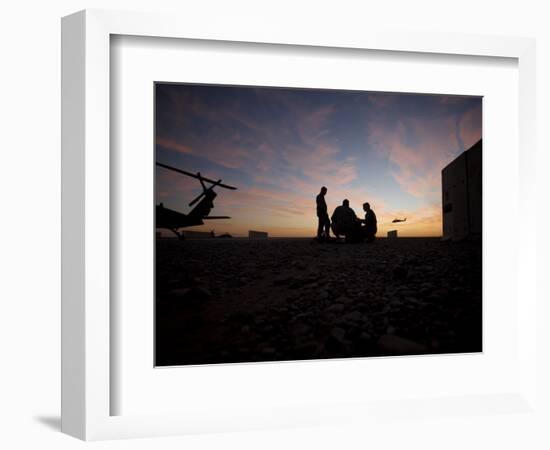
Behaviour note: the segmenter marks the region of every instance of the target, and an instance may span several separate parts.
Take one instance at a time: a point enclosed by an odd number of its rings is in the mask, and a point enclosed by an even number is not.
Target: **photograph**
[[[156,81],[154,88],[154,155],[151,169],[154,173],[154,286],[154,363],[155,367],[452,354],[483,352],[482,281],[482,145],[483,97],[436,93],[390,92],[308,88],[221,85]]]

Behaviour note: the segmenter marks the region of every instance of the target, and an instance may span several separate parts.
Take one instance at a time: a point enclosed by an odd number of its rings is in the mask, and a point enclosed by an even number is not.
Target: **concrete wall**
[[[249,239],[266,239],[268,238],[268,234],[267,232],[255,231],[249,231],[248,234]]]
[[[443,225],[443,239],[459,240],[469,237],[481,236],[482,224],[482,141],[480,141],[460,155],[442,170],[442,203]]]
[[[482,143],[480,142],[467,151],[467,157],[469,204],[470,226],[470,235],[481,236],[482,230]]]

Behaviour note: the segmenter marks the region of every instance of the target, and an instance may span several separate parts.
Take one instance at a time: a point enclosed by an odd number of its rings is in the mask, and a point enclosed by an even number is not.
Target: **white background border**
[[[109,353],[109,291],[110,251],[108,243],[110,229],[108,176],[109,170],[109,59],[109,34],[161,35],[173,37],[215,38],[232,41],[241,40],[294,43],[335,47],[347,46],[391,50],[400,50],[519,57],[520,83],[520,108],[528,112],[534,98],[534,89],[529,82],[529,73],[534,74],[534,48],[529,40],[452,35],[401,34],[394,32],[363,33],[359,36],[342,33],[326,37],[326,32],[302,34],[293,30],[278,31],[268,28],[249,28],[209,31],[188,22],[183,33],[181,19],[170,16],[157,16],[133,14],[119,14],[90,11],[67,18],[63,44],[72,58],[67,58],[63,67],[68,95],[64,99],[78,98],[80,84],[85,93],[85,104],[68,102],[63,112],[67,122],[79,125],[79,117],[85,120],[84,145],[80,141],[81,132],[64,129],[64,150],[79,153],[85,150],[84,163],[64,161],[68,180],[74,179],[74,173],[83,170],[84,185],[77,180],[64,189],[66,210],[63,220],[70,225],[64,228],[64,263],[69,264],[64,281],[64,331],[67,338],[63,342],[63,428],[66,432],[91,439],[125,436],[144,436],[205,430],[240,429],[244,426],[279,426],[288,421],[287,409],[267,415],[263,411],[249,410],[230,421],[233,405],[225,405],[228,409],[214,408],[215,413],[207,415],[196,414],[190,409],[183,415],[109,416],[109,362],[106,357]],[[535,359],[524,356],[525,345],[519,348],[521,358],[519,387],[511,393],[518,394],[521,402],[533,397],[528,384],[522,381],[534,379]],[[292,408],[296,419],[292,423],[310,422],[316,407],[307,401],[303,409]],[[521,163],[529,162],[528,142],[531,137],[520,122]],[[529,326],[535,316],[535,309],[526,309],[530,304],[517,302],[524,326]],[[520,268],[520,289],[529,288],[529,272]],[[81,64],[70,64],[81,57],[79,51],[83,51],[86,63],[83,78],[80,70]],[[346,418],[357,417],[349,406],[344,408]],[[83,255],[73,243],[84,242]],[[76,201],[79,197],[85,202],[83,213]],[[85,298],[78,294],[82,284],[85,288]],[[523,340],[526,345],[534,346],[534,340]],[[519,209],[520,214],[529,215],[530,210]],[[322,408],[321,414],[335,410]],[[527,194],[523,189],[520,185],[519,195]],[[441,400],[442,405],[449,405],[449,401]],[[78,281],[83,272],[84,283]],[[85,219],[84,228],[78,223]],[[521,328],[519,337],[526,335]],[[528,249],[529,240],[522,245]],[[82,45],[73,45],[82,39]]]
[[[320,0],[261,2],[246,0],[199,2],[160,0],[153,3],[148,0],[57,0],[53,2],[22,0],[4,5],[1,30],[4,70],[0,72],[0,82],[4,86],[0,116],[3,124],[1,193],[3,208],[18,221],[4,220],[0,224],[1,262],[5,275],[0,286],[3,313],[0,317],[0,334],[3,344],[1,396],[4,406],[0,412],[4,426],[0,443],[5,448],[53,447],[63,449],[82,448],[84,443],[59,433],[60,311],[60,71],[59,18],[85,7],[100,7],[184,14],[198,24],[228,23],[237,28],[252,22],[272,23],[284,28],[315,27],[338,33],[340,29],[371,30],[378,26],[431,32],[450,31],[487,34],[529,36],[537,39],[537,121],[542,131],[550,120],[550,58],[550,33],[546,3],[538,0],[511,1],[504,5],[498,0],[466,0],[450,8],[439,0],[429,0],[384,2],[343,0],[337,3]],[[365,446],[392,448],[518,448],[545,449],[549,447],[547,428],[549,417],[539,409],[537,414],[464,417],[447,420],[403,422],[397,429],[394,424],[369,427],[336,427],[177,437],[152,441],[145,439],[130,442],[133,449],[164,448],[211,449],[215,448],[266,449],[315,446],[322,449]],[[550,249],[548,234],[539,233],[536,241],[539,261],[539,306],[538,351],[539,373],[542,379],[549,379],[550,331],[547,326],[548,306],[547,254]],[[550,136],[539,132],[533,139],[540,150],[535,161],[541,176],[550,165]],[[524,229],[529,235],[538,227],[543,231],[550,221],[550,210],[539,208]],[[550,191],[550,177],[538,176],[532,200],[543,205]],[[539,402],[544,406],[550,400],[548,387],[543,384],[538,389]],[[95,443],[96,448],[128,448],[129,442]]]

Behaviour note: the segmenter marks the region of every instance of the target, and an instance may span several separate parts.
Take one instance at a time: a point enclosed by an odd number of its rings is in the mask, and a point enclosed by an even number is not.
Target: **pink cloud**
[[[159,136],[157,136],[155,140],[156,144],[177,152],[187,154],[191,154],[195,153],[191,147],[175,141],[175,140]]]
[[[393,104],[398,99],[398,95],[389,93],[376,93],[372,92],[374,93],[369,93],[368,99],[370,103],[380,108],[384,108]]]
[[[428,121],[417,119],[401,120],[393,126],[384,126],[374,122],[369,125],[368,131],[371,142],[381,155],[387,158],[391,165],[390,173],[403,190],[416,197],[435,199],[440,195],[440,184],[441,170],[459,154],[455,150],[461,146],[457,141],[456,128],[456,117],[443,117]],[[461,138],[468,148],[480,138],[480,114],[473,110],[461,117],[460,122]]]
[[[317,145],[319,140],[325,133],[325,128],[329,118],[335,109],[333,105],[322,107],[312,112],[306,113],[307,112],[296,111],[296,116],[301,119],[297,123],[297,128],[300,136],[308,145]]]
[[[188,154],[204,157],[210,161],[230,169],[240,169],[246,167],[263,171],[269,170],[268,160],[272,158],[272,149],[266,144],[262,144],[253,152],[229,142],[221,142],[209,145],[199,148],[190,146],[172,139],[161,137],[156,137],[156,144],[168,149],[179,153]]]

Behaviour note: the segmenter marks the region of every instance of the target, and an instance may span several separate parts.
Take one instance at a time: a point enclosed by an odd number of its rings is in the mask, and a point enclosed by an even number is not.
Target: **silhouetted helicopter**
[[[392,223],[406,222],[404,221],[408,220],[406,218],[402,219],[397,219],[397,218],[393,220]]]
[[[200,173],[194,174],[162,163],[156,162],[157,166],[194,178],[198,179],[203,189],[202,193],[189,203],[189,206],[193,206],[197,201],[198,203],[187,215],[164,207],[163,202],[156,206],[156,228],[161,228],[166,229],[174,233],[179,239],[183,239],[183,233],[178,230],[187,227],[200,225],[204,224],[203,220],[222,219],[230,219],[230,216],[208,216],[211,210],[214,206],[213,201],[218,194],[212,190],[216,187],[220,187],[233,190],[238,188],[221,183],[221,179],[216,181],[203,177]],[[204,183],[210,183],[209,188]]]

